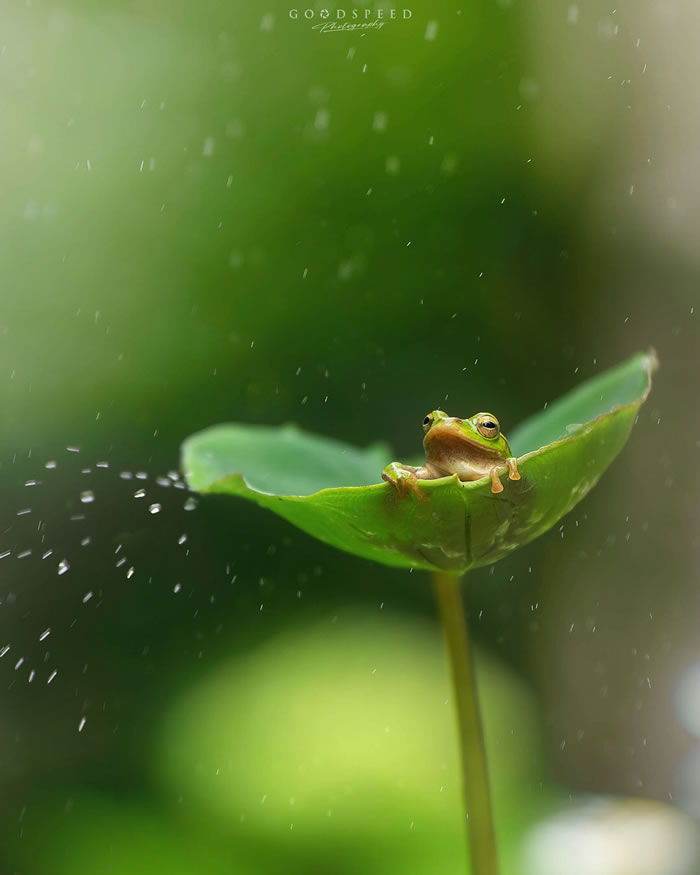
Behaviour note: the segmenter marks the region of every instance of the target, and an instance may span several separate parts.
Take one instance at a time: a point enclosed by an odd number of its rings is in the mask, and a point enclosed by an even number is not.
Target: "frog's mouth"
[[[424,439],[424,446],[427,450],[429,444],[434,444],[436,439],[440,439],[435,448],[439,448],[440,455],[464,452],[467,446],[471,452],[490,458],[503,459],[503,454],[495,448],[491,448],[469,437],[460,429],[443,422],[435,424],[427,433]]]

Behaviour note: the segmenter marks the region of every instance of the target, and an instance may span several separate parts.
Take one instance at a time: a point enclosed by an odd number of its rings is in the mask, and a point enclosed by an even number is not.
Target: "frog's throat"
[[[462,431],[442,425],[437,427],[434,426],[426,435],[424,441],[424,446],[426,450],[435,438],[439,437],[442,442],[454,442],[454,444],[465,444],[470,446],[477,450],[480,455],[497,460],[502,460],[504,457],[502,451],[495,448],[491,448],[466,436]],[[444,451],[435,454],[438,455],[445,455]]]

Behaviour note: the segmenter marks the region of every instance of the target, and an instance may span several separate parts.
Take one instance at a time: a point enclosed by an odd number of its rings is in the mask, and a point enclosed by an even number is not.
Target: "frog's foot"
[[[391,484],[395,487],[399,498],[404,498],[410,493],[414,495],[419,502],[423,503],[428,501],[428,498],[419,487],[415,468],[396,462],[391,462],[382,472],[382,479]]]
[[[506,461],[506,465],[508,469],[509,475],[509,480],[520,480],[520,474],[517,467],[517,462],[515,458],[507,458]]]
[[[498,474],[499,470],[502,470],[503,466],[495,466],[490,469],[489,473],[491,480],[491,493],[498,493],[503,492],[504,488],[501,482]]]

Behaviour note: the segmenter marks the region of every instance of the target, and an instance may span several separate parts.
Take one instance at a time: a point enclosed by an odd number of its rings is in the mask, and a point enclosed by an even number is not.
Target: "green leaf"
[[[182,445],[182,464],[189,487],[203,493],[223,493],[244,497],[270,509],[321,540],[348,552],[393,566],[462,571],[492,563],[545,532],[587,494],[625,444],[638,413],[651,388],[651,375],[657,363],[653,350],[638,355],[582,385],[523,424],[511,434],[511,446],[518,459],[521,481],[510,481],[503,472],[504,492],[493,495],[488,477],[464,484],[455,476],[419,484],[429,500],[420,504],[414,497],[399,498],[391,484],[379,483],[382,468],[393,458],[389,450],[377,444],[363,450],[303,432],[292,426],[276,428],[236,424],[216,426],[191,436]]]

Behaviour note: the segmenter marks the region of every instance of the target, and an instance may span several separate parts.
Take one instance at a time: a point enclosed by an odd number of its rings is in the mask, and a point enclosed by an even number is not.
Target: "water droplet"
[[[329,123],[329,113],[327,109],[321,106],[317,111],[314,121],[314,128],[318,131],[324,131],[328,129]]]
[[[398,175],[400,172],[400,161],[398,157],[394,155],[391,155],[386,158],[385,169],[387,174],[392,175]]]
[[[162,505],[158,503],[154,503],[150,505],[149,504],[148,510],[150,514],[156,514],[160,512],[162,508]]]
[[[372,126],[374,131],[379,132],[385,132],[387,125],[387,117],[386,112],[378,111],[374,114]]]
[[[58,565],[58,574],[61,575],[65,574],[70,568],[70,565],[67,559],[62,559]]]
[[[91,490],[86,490],[81,492],[80,497],[80,502],[86,504],[91,503],[95,501],[95,493]]]
[[[425,40],[430,41],[435,40],[438,32],[438,22],[435,20],[431,20],[427,23],[425,35]]]

